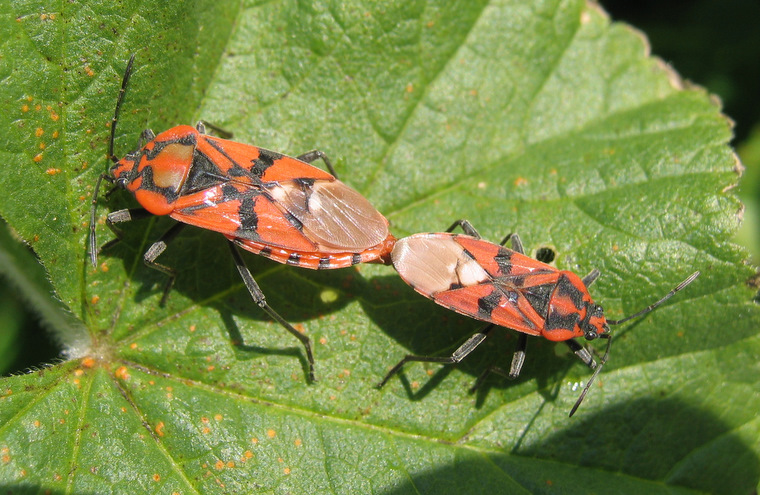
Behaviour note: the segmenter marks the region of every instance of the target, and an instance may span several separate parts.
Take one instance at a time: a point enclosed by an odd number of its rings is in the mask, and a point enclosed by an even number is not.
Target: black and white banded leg
[[[230,250],[237,269],[246,287],[254,302],[272,318],[276,321],[301,342],[305,349],[308,365],[308,371],[309,381],[316,382],[314,368],[314,360],[312,352],[311,341],[308,337],[299,332],[274,310],[268,304],[263,293],[247,267],[236,245],[230,241],[229,244]]]

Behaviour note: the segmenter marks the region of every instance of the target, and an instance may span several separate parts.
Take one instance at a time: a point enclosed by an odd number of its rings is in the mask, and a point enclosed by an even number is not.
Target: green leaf
[[[73,358],[46,370],[0,380],[0,488],[18,492],[303,493],[452,493],[577,492],[748,493],[760,480],[758,365],[760,316],[746,282],[753,274],[744,251],[731,243],[741,205],[733,194],[740,167],[729,145],[731,129],[714,100],[648,53],[644,37],[585,2],[501,2],[252,2],[60,4],[54,12],[40,2],[15,2],[0,18],[0,154],[0,215],[39,254],[58,296],[87,330],[89,345],[76,344],[76,324],[57,328]],[[642,320],[617,328],[610,361],[574,419],[566,416],[590,372],[560,345],[531,338],[523,374],[515,383],[493,377],[473,396],[465,392],[486,365],[508,363],[515,332],[497,334],[457,367],[413,363],[381,390],[373,388],[392,364],[407,353],[447,355],[480,326],[418,296],[385,266],[311,273],[250,255],[245,258],[273,307],[315,341],[318,383],[308,384],[299,343],[264,315],[249,298],[219,234],[186,229],[158,260],[177,269],[178,279],[165,307],[158,306],[166,277],[142,265],[142,252],[173,223],[164,217],[126,224],[124,241],[101,253],[96,270],[88,264],[86,244],[90,199],[97,176],[107,168],[108,129],[125,64],[131,52],[137,57],[116,133],[116,155],[133,150],[143,127],[161,130],[201,118],[234,132],[235,139],[294,155],[317,147],[332,157],[343,180],[364,194],[390,219],[395,235],[445,229],[455,218],[467,218],[490,240],[518,231],[528,249],[551,248],[557,267],[585,274],[597,267],[604,274],[590,290],[612,319],[630,314],[657,299],[695,269],[703,276],[667,304]],[[103,224],[105,210],[136,206],[134,199],[119,191],[101,202],[97,232],[101,243],[113,237]]]

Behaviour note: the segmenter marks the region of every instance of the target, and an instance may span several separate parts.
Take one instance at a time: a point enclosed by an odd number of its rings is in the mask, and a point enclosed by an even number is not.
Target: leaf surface
[[[199,3],[191,8],[176,3],[68,4],[53,12],[36,2],[16,2],[0,19],[3,58],[0,67],[0,155],[1,216],[38,253],[57,295],[86,329],[89,345],[73,345],[76,325],[61,325],[74,358],[45,370],[0,380],[0,488],[74,493],[130,492],[191,493],[470,493],[605,492],[612,486],[620,493],[751,492],[760,480],[758,368],[760,316],[746,282],[753,274],[744,251],[731,243],[740,205],[732,191],[740,167],[730,147],[731,129],[715,101],[648,53],[644,36],[583,2],[501,2]],[[524,373],[515,383],[493,377],[472,396],[465,392],[486,365],[507,363],[516,338],[500,331],[457,367],[414,363],[380,390],[373,388],[393,363],[408,353],[448,355],[479,326],[418,296],[386,266],[313,272],[245,256],[270,305],[314,340],[319,382],[307,384],[301,346],[254,305],[239,278],[220,235],[186,229],[159,259],[179,272],[166,307],[159,307],[165,277],[142,264],[142,252],[172,224],[160,217],[124,225],[125,240],[102,253],[94,270],[85,251],[90,202],[96,177],[107,168],[108,130],[123,70],[131,52],[137,59],[116,133],[116,155],[133,151],[142,128],[164,129],[202,119],[234,132],[236,140],[295,155],[318,147],[332,158],[342,179],[363,194],[388,217],[397,236],[445,229],[456,218],[467,218],[491,241],[518,231],[529,252],[551,248],[557,267],[585,274],[597,267],[603,274],[590,291],[613,320],[647,306],[697,268],[703,276],[667,304],[642,320],[616,328],[611,360],[575,418],[565,417],[590,372],[560,345],[531,338]],[[124,192],[100,199],[98,234],[101,243],[113,238],[103,222],[106,211],[137,206]]]

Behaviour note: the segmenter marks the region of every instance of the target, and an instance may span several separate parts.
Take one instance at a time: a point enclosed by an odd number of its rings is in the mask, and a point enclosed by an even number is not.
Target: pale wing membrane
[[[393,264],[400,276],[410,285],[420,292],[430,297],[440,292],[449,290],[453,287],[460,286],[468,286],[490,282],[491,278],[481,266],[474,260],[465,255],[462,247],[452,239],[448,240],[422,235],[415,235],[397,241],[392,253]]]
[[[362,251],[382,243],[388,236],[388,227],[385,219],[363,196],[340,181],[318,181],[311,183],[303,181],[290,181],[273,184],[267,188],[276,203],[290,214],[302,224],[304,234],[319,246],[321,251]]]
[[[531,303],[532,297],[526,298],[519,277],[509,276],[494,278],[456,242],[454,237],[443,237],[443,234],[419,234],[398,240],[391,254],[394,266],[402,278],[417,291],[444,306],[472,317],[536,335],[535,322],[540,320]],[[492,299],[493,306],[484,314],[480,298]]]

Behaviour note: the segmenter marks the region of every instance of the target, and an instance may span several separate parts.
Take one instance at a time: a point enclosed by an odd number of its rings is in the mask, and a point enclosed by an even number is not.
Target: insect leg
[[[501,240],[500,245],[504,246],[507,242],[511,240],[512,250],[517,252],[521,254],[525,254],[523,245],[519,236],[517,233],[510,233]]]
[[[161,237],[158,241],[154,242],[144,254],[144,262],[146,266],[166,274],[169,278],[165,286],[160,304],[162,307],[165,303],[176,278],[176,271],[172,268],[156,262],[155,261],[165,250],[169,242],[175,238],[186,225],[182,223],[177,223],[165,233]]]
[[[527,346],[527,341],[528,335],[523,333],[518,333],[518,342],[515,350],[513,354],[513,357],[508,378],[515,379],[519,376],[520,372],[525,360],[525,350]]]
[[[477,239],[480,239],[481,237],[477,230],[476,230],[468,220],[464,219],[459,219],[454,222],[445,232],[451,232],[458,226],[468,235]]]
[[[377,388],[382,388],[392,376],[399,372],[407,362],[428,362],[446,364],[457,364],[478,347],[487,337],[495,325],[491,324],[472,336],[463,344],[450,356],[446,357],[430,356],[407,355],[391,369],[377,386]]]
[[[325,164],[327,166],[328,170],[334,177],[338,178],[338,176],[334,169],[332,164],[330,160],[325,153],[320,150],[313,150],[302,154],[296,157],[297,159],[310,164],[317,159],[321,159]]]
[[[120,223],[146,218],[152,216],[148,211],[142,208],[136,208],[134,209],[125,209],[116,211],[109,213],[106,219],[106,225],[114,234],[117,237],[107,242],[97,250],[93,245],[90,249],[95,249],[95,255],[101,251],[109,248],[121,241],[123,237],[123,232],[113,224]],[[91,237],[91,243],[95,240]]]
[[[203,134],[207,134],[207,128],[213,130],[218,136],[222,138],[229,139],[233,137],[233,133],[204,120],[199,120],[196,124],[196,129],[199,133]]]
[[[576,354],[589,368],[594,369],[597,367],[597,364],[593,357],[586,347],[583,346],[573,339],[568,340],[564,341],[574,354]]]
[[[140,134],[138,141],[138,149],[142,149],[145,144],[155,139],[156,135],[151,129],[144,129]]]
[[[609,339],[608,340],[605,353],[601,359],[599,365],[595,367],[595,370],[591,377],[582,391],[579,397],[569,413],[569,417],[572,417],[584,399],[594,381],[601,371],[608,359],[612,339],[609,334],[606,334],[601,337]]]
[[[100,187],[103,180],[113,183],[113,178],[107,174],[101,174],[98,179],[95,186],[91,203],[89,229],[89,254],[92,266],[96,266],[98,250],[96,236],[96,219],[98,196]]]
[[[519,375],[525,360],[525,352],[527,345],[527,341],[528,335],[523,333],[518,333],[518,341],[513,356],[509,372],[504,371],[501,367],[495,366],[490,366],[483,371],[469,391],[469,393],[472,393],[478,389],[490,374],[495,373],[510,379],[516,379]]]
[[[593,269],[591,272],[582,279],[583,282],[586,287],[590,286],[600,275],[600,271],[597,269]]]
[[[311,347],[311,342],[309,338],[301,333],[292,326],[274,310],[267,303],[264,295],[242,258],[238,249],[234,243],[230,241],[229,245],[236,267],[248,291],[255,303],[269,315],[273,319],[279,323],[289,332],[297,338],[301,342],[305,349],[309,368],[308,375],[311,382],[315,382],[314,364],[314,360]]]
[[[133,209],[124,209],[115,211],[108,214],[106,221],[107,227],[117,236],[117,240],[120,240],[123,236],[122,231],[113,224],[128,222],[130,221],[144,219],[153,215],[143,208],[135,208]]]

